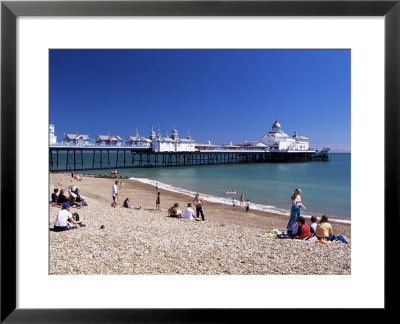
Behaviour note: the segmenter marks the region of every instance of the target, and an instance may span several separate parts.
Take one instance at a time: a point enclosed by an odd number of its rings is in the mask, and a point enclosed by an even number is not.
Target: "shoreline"
[[[189,196],[194,196],[196,192],[181,188],[175,187],[171,185],[158,181],[147,178],[140,178],[130,177],[124,179],[130,180],[142,183],[154,187],[157,182],[159,184],[159,188],[172,192]],[[269,206],[252,202],[251,202],[251,209],[271,214],[287,217],[290,215],[290,210],[273,206]],[[204,200],[210,202],[230,206],[232,205],[230,197],[224,198],[212,195],[205,193],[200,193]],[[334,217],[328,215],[330,220],[330,222],[347,224],[351,225],[351,220],[347,220],[342,218]],[[309,220],[313,216],[320,217],[323,215],[315,213],[310,214],[302,211],[302,216]],[[237,199],[238,204],[241,202]]]
[[[125,178],[116,179],[124,182],[124,187],[118,187],[120,205],[116,208],[111,207],[111,188],[116,178],[110,177],[85,176],[81,182],[71,179],[70,174],[50,174],[49,195],[54,188],[67,189],[70,184],[78,185],[81,196],[87,197],[88,206],[79,209],[71,208],[71,212],[78,212],[86,227],[63,232],[49,232],[50,244],[50,274],[351,274],[351,224],[331,222],[336,235],[342,234],[349,239],[350,244],[331,242],[326,245],[297,240],[282,240],[262,237],[262,235],[275,229],[284,230],[288,220],[287,216],[252,209],[248,212],[242,207],[206,201],[204,208],[206,223],[166,217],[167,211],[175,202],[179,203],[180,209],[184,210],[188,202],[193,202],[193,197],[161,188],[161,212],[155,210],[156,188],[152,185]],[[141,210],[132,210],[120,207],[127,196],[135,206],[142,206]],[[71,246],[78,246],[77,251],[72,251],[67,259],[61,252]],[[54,220],[59,208],[49,207],[50,221]],[[101,225],[106,225],[103,230],[99,229]]]
[[[155,184],[158,183],[160,189],[168,191],[172,193],[180,194],[188,196],[194,196],[196,192],[188,190],[183,188],[175,187],[166,183],[151,179],[147,178],[138,178],[125,176],[120,178],[113,176],[89,174],[84,177],[94,178],[98,178],[111,179],[122,181],[126,181],[128,180],[138,182],[144,184],[149,185],[150,188],[155,188]],[[274,206],[270,206],[262,204],[255,203],[250,200],[252,211],[258,211],[273,215],[285,217],[289,217],[290,213],[290,209],[286,209]],[[230,196],[225,198],[212,195],[205,193],[200,193],[200,194],[204,200],[210,203],[214,203],[223,205],[228,206],[232,206],[231,200]],[[330,222],[335,223],[346,224],[351,225],[351,220],[346,219],[332,216],[328,215]],[[311,216],[315,216],[319,219],[324,213],[309,213],[302,211],[302,215],[307,220],[311,218]],[[240,202],[237,199],[238,207]]]

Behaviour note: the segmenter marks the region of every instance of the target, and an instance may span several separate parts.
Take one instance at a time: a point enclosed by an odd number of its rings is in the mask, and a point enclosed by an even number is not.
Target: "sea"
[[[330,161],[322,161],[283,163],[259,163],[204,166],[135,169],[118,169],[122,176],[153,185],[157,183],[160,188],[176,192],[192,195],[198,192],[207,201],[217,202],[231,205],[233,196],[239,202],[241,192],[245,194],[245,202],[248,198],[251,203],[251,208],[285,215],[289,215],[291,206],[290,198],[296,188],[300,188],[302,200],[306,208],[302,213],[306,218],[315,215],[319,217],[324,214],[335,220],[346,223],[351,223],[351,153],[330,153]],[[93,174],[110,174],[109,170],[87,171]],[[235,190],[236,194],[226,193]]]

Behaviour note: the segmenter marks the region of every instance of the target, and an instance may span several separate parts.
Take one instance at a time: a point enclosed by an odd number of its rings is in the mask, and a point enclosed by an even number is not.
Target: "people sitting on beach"
[[[250,203],[249,199],[247,199],[246,206],[246,212],[248,212],[250,208]]]
[[[70,196],[68,198],[68,202],[72,207],[76,207],[78,208],[82,207],[82,203],[77,201],[77,194],[73,193],[75,192],[70,192]]]
[[[329,223],[329,219],[327,215],[322,215],[321,219],[316,228],[316,236],[317,238],[316,242],[321,243],[325,243],[334,239],[336,235],[333,235],[333,232],[331,224]]]
[[[300,223],[298,218],[292,225],[291,229],[289,231],[288,229],[287,235],[292,238],[296,238],[295,237],[300,235],[300,230],[299,232],[300,227]]]
[[[317,223],[315,222],[317,222],[317,218],[316,216],[312,216],[310,222],[309,221],[310,230],[312,234],[312,236],[315,236],[316,232]]]
[[[57,232],[62,231],[68,230],[73,228],[77,228],[77,225],[82,223],[82,220],[75,220],[70,212],[70,208],[71,206],[67,203],[63,203],[62,208],[57,214],[56,219],[53,230]]]
[[[199,219],[195,217],[195,214],[193,209],[192,208],[192,204],[190,203],[188,203],[187,208],[185,210],[185,218],[186,218],[190,220],[194,220],[199,221]]]
[[[312,236],[310,230],[311,229],[310,225],[306,223],[305,218],[302,216],[300,216],[298,221],[300,226],[299,225],[298,235],[296,235],[296,238],[302,240],[306,238],[310,238]]]
[[[237,202],[233,196],[232,203],[234,209],[237,204]]]
[[[137,207],[134,207],[136,206],[130,204],[129,202],[129,198],[126,198],[123,203],[123,207],[127,208],[132,209],[140,210],[141,208],[141,206]]]
[[[57,203],[62,204],[68,201],[68,199],[66,195],[65,194],[65,190],[63,189],[61,189],[57,199]]]
[[[51,202],[53,203],[57,203],[58,196],[57,192],[58,194],[59,189],[57,188],[55,188],[54,191],[51,196]]]
[[[174,217],[181,218],[182,216],[182,212],[179,208],[178,209],[179,205],[180,204],[176,203],[168,210],[168,216],[170,217]]]

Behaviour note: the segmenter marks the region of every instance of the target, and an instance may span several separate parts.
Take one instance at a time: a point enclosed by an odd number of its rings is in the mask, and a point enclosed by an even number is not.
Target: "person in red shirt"
[[[310,238],[311,236],[311,229],[309,224],[306,224],[305,219],[304,217],[300,216],[299,219],[300,224],[299,235],[295,238],[302,240],[306,238]]]

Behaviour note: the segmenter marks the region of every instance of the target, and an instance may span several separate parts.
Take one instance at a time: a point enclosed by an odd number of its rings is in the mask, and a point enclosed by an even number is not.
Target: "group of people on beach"
[[[74,170],[71,170],[71,178],[72,178],[71,180],[72,182],[72,179],[76,179],[78,181],[82,181],[83,179],[83,174],[79,174],[75,175],[74,172]]]
[[[243,192],[240,196],[240,206],[244,207],[244,194]],[[246,208],[246,212],[248,212],[250,209],[250,201],[248,198],[245,204]],[[237,205],[237,202],[234,196],[232,199],[232,205],[234,209]]]
[[[296,188],[291,198],[292,205],[289,220],[287,226],[287,234],[281,234],[280,238],[286,238],[288,237],[303,240],[307,240],[315,237],[315,242],[326,244],[328,241],[339,240],[345,243],[348,243],[346,238],[340,234],[337,238],[333,233],[332,225],[329,222],[329,218],[327,215],[323,215],[317,224],[317,216],[312,216],[309,223],[307,225],[305,218],[301,214],[301,209],[307,209],[302,202],[301,195],[301,188]]]
[[[54,188],[51,198],[50,205],[56,207],[61,207],[64,203],[68,203],[71,207],[80,208],[87,205],[83,197],[80,196],[78,187],[74,185],[70,186],[67,192],[63,189],[59,190],[58,188]]]
[[[181,209],[179,209],[179,204],[175,203],[172,207],[168,209],[168,217],[173,217],[180,218],[184,217],[190,220],[200,221],[200,217],[199,217],[201,214],[201,221],[203,222],[207,221],[205,219],[203,208],[205,201],[200,197],[199,193],[196,193],[193,203],[196,209],[196,215],[192,207],[192,203],[188,203],[187,206],[183,214]]]
[[[286,227],[287,233],[278,234],[278,238],[294,238],[302,240],[306,240],[314,238],[315,242],[324,243],[337,239],[347,243],[347,239],[340,234],[337,238],[333,233],[332,226],[327,215],[323,215],[318,223],[316,216],[312,216],[309,223],[301,214],[301,209],[306,209],[301,198],[301,188],[296,188],[293,194],[290,198],[292,203],[289,220]],[[69,209],[72,207],[80,208],[87,205],[84,199],[79,195],[79,188],[75,185],[70,185],[67,194],[64,189],[54,188],[51,198],[50,205],[62,208],[57,214],[56,221],[54,225],[54,231],[60,231],[72,228],[76,228],[78,224],[82,224],[77,213],[71,214]],[[189,202],[183,212],[180,207],[178,202],[168,209],[168,217],[185,218],[191,220],[206,222],[203,207],[206,202],[201,198],[199,193],[196,193],[193,202]],[[116,180],[112,188],[112,202],[111,206],[115,208],[119,204],[118,195],[118,186],[123,187],[122,182]],[[142,206],[134,206],[127,197],[123,203],[122,207],[130,209],[140,210]],[[156,210],[161,210],[160,205],[160,191],[157,182],[156,187],[157,192],[156,201]],[[240,196],[240,206],[244,206],[244,192]],[[250,202],[247,198],[246,207],[246,213],[250,208]],[[233,209],[238,205],[234,197],[232,200]],[[73,171],[70,176],[74,177]],[[195,210],[193,209],[194,204]]]

